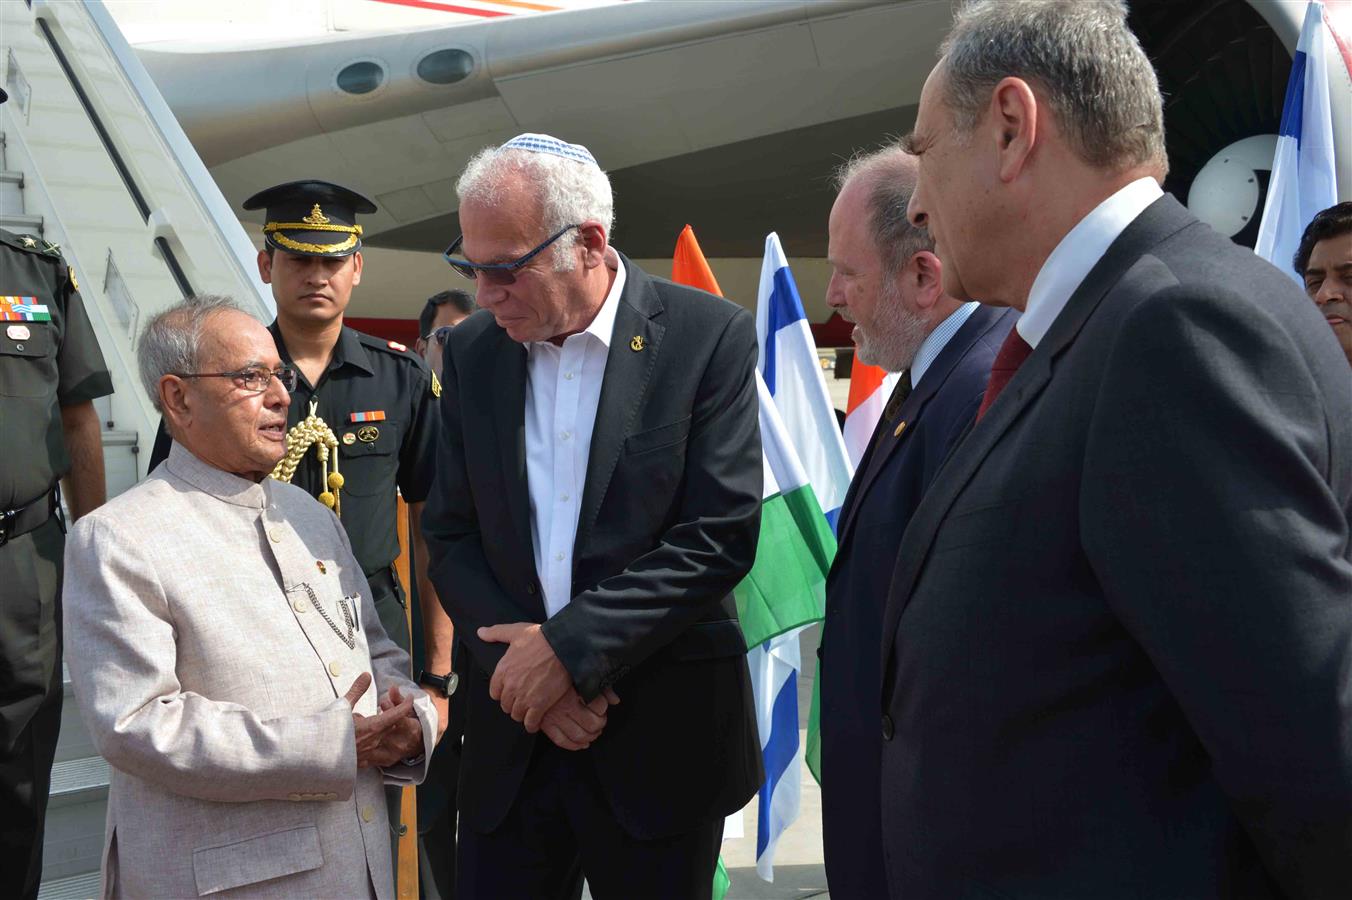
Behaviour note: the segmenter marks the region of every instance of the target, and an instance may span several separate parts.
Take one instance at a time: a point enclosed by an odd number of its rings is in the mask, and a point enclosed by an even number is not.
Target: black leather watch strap
[[[458,684],[458,675],[453,672],[447,675],[437,675],[422,669],[419,675],[418,681],[420,685],[432,688],[446,697],[450,697],[454,692]]]

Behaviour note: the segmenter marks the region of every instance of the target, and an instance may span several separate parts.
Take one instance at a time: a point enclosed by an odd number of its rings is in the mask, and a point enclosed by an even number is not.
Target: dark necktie
[[[1016,328],[1012,328],[1001,346],[993,363],[986,390],[983,399],[976,416],[976,422],[980,421],[995,400],[1013,378],[1015,373],[1032,352],[1032,348],[1022,337]]]
[[[873,440],[872,449],[876,450],[877,446],[882,443],[899,414],[903,405],[912,392],[913,388],[910,370],[906,369],[901,375],[884,409],[881,420],[876,428]]]

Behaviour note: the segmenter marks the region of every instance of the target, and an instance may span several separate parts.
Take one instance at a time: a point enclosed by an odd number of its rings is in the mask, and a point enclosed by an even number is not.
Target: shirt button
[[[331,661],[327,667],[329,674],[333,677],[338,677],[341,672],[341,664],[337,661]]]
[[[370,805],[362,807],[360,814],[363,822],[370,823],[374,817],[374,810]]]
[[[298,613],[302,613],[306,611],[308,605],[306,600],[302,599],[296,599],[293,603],[294,610]]]
[[[571,381],[574,377],[574,373],[570,372],[564,375],[565,380]]]
[[[282,528],[276,527],[269,528],[267,533],[270,540],[274,543],[280,543],[283,538]]]
[[[570,499],[570,495],[567,493],[563,493],[560,497],[560,502],[566,502]]]
[[[882,736],[885,741],[891,741],[894,734],[894,725],[890,715],[883,715],[881,722],[881,728]]]
[[[566,430],[560,433],[560,440],[567,440],[571,437],[571,432]]]
[[[564,557],[562,553],[556,553],[555,558],[556,561],[561,561],[565,558]]]

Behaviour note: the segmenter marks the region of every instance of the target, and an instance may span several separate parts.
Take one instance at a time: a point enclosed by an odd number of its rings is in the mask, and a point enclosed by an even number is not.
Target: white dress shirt
[[[525,400],[526,465],[535,566],[542,583],[547,617],[552,617],[571,601],[574,546],[592,436],[617,308],[626,278],[624,264],[615,259],[615,279],[598,313],[585,331],[567,337],[560,346],[547,341],[527,342],[527,382]]]
[[[1031,288],[1025,310],[1015,326],[1029,346],[1036,348],[1075,291],[1117,238],[1142,212],[1163,194],[1154,178],[1143,177],[1128,184],[1103,201],[1068,232],[1045,261]]]
[[[918,350],[910,369],[913,388],[919,385],[926,372],[951,339],[977,308],[979,304],[973,300],[962,304],[932,331],[925,339]]]

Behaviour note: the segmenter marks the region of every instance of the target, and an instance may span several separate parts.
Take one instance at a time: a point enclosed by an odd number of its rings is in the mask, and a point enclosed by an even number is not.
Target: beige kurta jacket
[[[415,697],[426,749],[432,750],[437,716],[429,699],[406,678],[410,659],[386,637],[342,527],[333,513],[297,488],[268,479],[257,484],[206,465],[176,443],[166,463],[138,485],[75,523],[66,546],[64,591],[66,656],[78,701],[95,744],[112,767],[103,873],[105,897],[392,897],[391,846],[382,783],[420,783],[427,765],[357,770],[352,716],[344,695],[362,671],[375,679],[355,710],[370,716],[390,684]],[[343,598],[356,619],[348,647]]]

